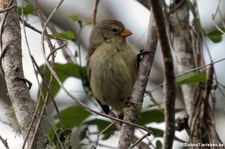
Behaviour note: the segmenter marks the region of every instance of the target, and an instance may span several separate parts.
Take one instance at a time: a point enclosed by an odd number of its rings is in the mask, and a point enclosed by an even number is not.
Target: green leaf
[[[69,18],[74,22],[78,21],[78,16],[74,15],[69,15]]]
[[[214,30],[210,32],[206,35],[215,43],[217,43],[221,41],[223,37],[222,38],[223,33],[221,31],[217,30]],[[225,31],[225,30],[223,27],[221,30]]]
[[[142,111],[138,119],[138,124],[140,125],[144,125],[148,124],[152,122],[156,122],[159,123],[164,121],[164,114],[158,110],[154,110],[156,109],[152,110]]]
[[[154,137],[163,137],[164,131],[160,129],[156,128],[154,128],[150,127],[149,130],[151,130],[153,133]]]
[[[161,137],[162,139],[164,132],[164,131],[160,129],[156,128],[154,128],[150,127],[149,130],[151,130],[153,133],[154,137]],[[178,142],[183,142],[184,144],[185,141],[181,139],[180,139],[175,136],[175,140],[180,141]]]
[[[52,140],[52,144],[53,143],[55,148],[60,148],[61,146],[59,142],[60,142],[67,148],[71,148],[70,142],[71,140],[72,130],[68,129],[58,129],[56,133],[58,134],[54,134],[54,136]]]
[[[88,117],[92,114],[91,113],[87,111],[82,107],[76,106],[72,106],[74,107],[70,107],[65,109],[60,112],[62,119],[63,122],[66,128],[68,128],[72,129],[74,127],[80,126],[83,121]],[[55,114],[54,119],[59,119],[58,115],[56,115]],[[56,124],[59,125],[59,124],[60,123]]]
[[[79,139],[82,140],[86,138],[88,138],[88,132],[87,134],[88,129],[84,128],[86,129],[82,129],[79,135]]]
[[[53,67],[59,78],[63,83],[68,77],[73,77],[81,79],[83,83],[83,85],[88,87],[89,85],[88,79],[87,76],[86,67],[82,67],[78,65],[70,63],[66,64],[61,64],[55,63],[53,66]],[[51,87],[51,91],[54,96],[57,94],[60,88],[59,84],[58,83],[54,78],[52,81]],[[49,71],[48,69],[44,71],[45,80],[48,84],[49,83],[51,75],[50,69]],[[39,68],[42,70],[43,73],[45,66],[44,68],[44,65]],[[44,94],[44,96],[47,92],[46,88],[45,90],[42,90],[42,91]]]
[[[73,41],[74,39],[75,41],[75,34],[73,32],[69,31],[62,33],[54,33],[53,35],[54,37],[64,39]]]
[[[151,109],[147,108],[149,109],[143,109],[145,110],[141,111],[140,115],[139,115],[137,123],[140,125],[146,125],[153,122],[159,123],[164,122],[164,114],[160,111],[157,109]],[[175,109],[176,114],[177,112],[181,112],[183,110],[181,109]]]
[[[162,149],[162,142],[158,140],[157,139],[156,145],[156,149]]]
[[[89,117],[91,114],[91,113],[87,111],[83,108],[78,106],[72,106],[74,107],[70,107],[65,109],[61,111],[60,112],[63,123],[67,131],[68,128],[68,130],[81,125],[85,119]],[[55,135],[53,129],[50,129],[49,133],[48,134],[48,135],[50,139],[54,138]],[[59,122],[55,124],[55,127],[59,129],[58,130],[62,129],[60,128],[62,127]],[[56,115],[55,114],[54,119],[59,119],[59,117],[60,116]],[[59,133],[60,132],[62,131],[59,131]],[[58,133],[58,131],[56,132]]]
[[[94,23],[92,19],[91,19],[87,21],[86,24],[87,25],[93,25]]]
[[[92,125],[96,125],[98,129],[99,132],[103,130],[111,124],[112,122],[100,119],[95,119],[85,122],[85,124]],[[102,140],[106,140],[107,139],[117,130],[118,130],[116,126],[114,125],[112,125],[112,126],[108,128],[102,133],[103,137]]]
[[[34,9],[32,4],[31,3],[27,3],[25,7],[23,9],[23,13],[26,17],[28,14],[34,14]],[[22,14],[22,7],[19,7],[18,10],[19,16],[23,15]]]
[[[189,84],[200,83],[200,82],[204,83],[206,81],[206,77],[205,73],[187,73],[189,74],[185,74],[176,78],[176,86],[178,87],[185,84]]]

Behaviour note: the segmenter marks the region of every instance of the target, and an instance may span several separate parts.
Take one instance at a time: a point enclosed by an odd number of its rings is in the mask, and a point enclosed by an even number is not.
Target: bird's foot
[[[151,51],[147,51],[146,49],[141,49],[139,54],[137,54],[137,62],[138,68],[139,68],[141,60],[142,60],[143,56],[143,55],[151,53],[149,52]]]

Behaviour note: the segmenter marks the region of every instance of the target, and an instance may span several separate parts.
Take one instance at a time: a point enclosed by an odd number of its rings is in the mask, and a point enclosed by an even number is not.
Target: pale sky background
[[[116,19],[122,21],[134,34],[128,39],[132,45],[138,49],[142,49],[145,47],[148,27],[149,11],[134,0],[122,0],[118,1],[112,0],[101,0],[98,9],[97,21],[105,19]],[[77,29],[73,22],[69,19],[69,15],[75,14],[84,20],[88,20],[92,17],[94,6],[94,0],[65,0],[53,19],[56,24],[65,30],[72,30],[77,33]],[[2,121],[8,122],[8,119],[5,114],[6,112],[5,106],[0,99],[0,109],[2,110],[0,113],[0,134],[3,138],[7,138],[8,143],[10,148],[20,149],[23,142],[21,137],[15,134],[11,128],[6,124],[2,123]],[[211,16],[215,13],[218,6],[219,0],[198,0],[199,11],[202,24],[207,31],[214,29],[214,24]],[[26,29],[27,34],[31,51],[39,65],[44,63],[43,56],[41,50],[41,36],[30,29]],[[25,77],[33,83],[31,94],[32,98],[35,99],[37,94],[38,86],[34,77],[30,59],[28,55],[28,51],[23,37],[23,44],[22,42],[23,49],[24,67]],[[218,60],[225,57],[225,40],[217,44],[212,43],[207,37],[204,41],[205,49],[208,47],[214,61]],[[70,79],[66,81],[65,86],[79,99],[84,99],[85,95],[82,92],[82,86],[80,81],[75,79]],[[159,74],[162,69],[160,54],[159,49],[155,59],[155,66],[151,73],[151,79],[155,82],[160,82],[162,79],[162,74]],[[85,26],[81,33],[82,48],[82,65],[85,65],[86,48],[88,47],[88,37],[91,30],[91,26]],[[49,14],[59,1],[60,0],[39,0],[41,6],[46,14]],[[225,85],[224,71],[225,61],[223,61],[215,65],[217,76],[220,82]],[[218,130],[224,130],[225,118],[225,111],[221,110],[216,117]],[[68,101],[66,102],[59,101],[65,94],[61,91],[58,96],[58,103],[65,103],[60,107],[62,108],[75,103],[70,99],[63,99]],[[28,22],[41,30],[38,18],[33,16],[28,16]],[[220,9],[224,19],[225,17],[225,0],[220,0]],[[223,101],[218,100],[217,105],[218,109],[224,109],[225,102],[223,98]],[[65,61],[59,52],[56,58],[57,62],[65,63]],[[205,53],[206,63],[210,62],[206,49],[204,55]],[[219,131],[222,140],[225,140],[225,137],[223,131]],[[216,23],[219,23],[220,16],[216,16]],[[72,49],[76,48],[74,44],[70,44],[70,48]],[[180,136],[185,135],[185,132],[180,133],[176,132]],[[5,148],[0,141],[0,149]],[[154,85],[150,85],[151,89]],[[221,95],[217,94],[219,98]]]

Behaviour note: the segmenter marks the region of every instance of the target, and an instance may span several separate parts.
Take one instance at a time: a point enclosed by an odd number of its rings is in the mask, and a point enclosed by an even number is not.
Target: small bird
[[[89,49],[87,57],[87,71],[90,84],[94,96],[105,113],[109,114],[110,111],[109,106],[118,114],[123,114],[124,103],[131,95],[134,84],[136,80],[138,71],[137,58],[137,53],[131,46],[126,43],[126,37],[130,36],[132,33],[127,29],[124,26],[120,21],[114,20],[105,20],[96,24],[93,29],[90,36],[89,43]]]

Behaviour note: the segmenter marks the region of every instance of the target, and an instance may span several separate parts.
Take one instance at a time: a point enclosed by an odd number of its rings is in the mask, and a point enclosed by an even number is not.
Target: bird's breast
[[[123,100],[130,96],[137,73],[137,69],[135,65],[136,63],[136,55],[134,51],[127,45],[117,47],[109,44],[103,44],[97,48],[90,58],[89,63],[91,70],[91,87],[95,95],[102,103],[106,103],[110,105],[115,109],[121,107],[122,103],[117,101]]]

